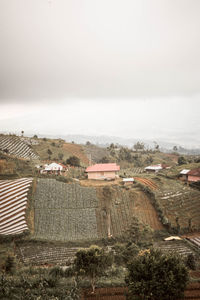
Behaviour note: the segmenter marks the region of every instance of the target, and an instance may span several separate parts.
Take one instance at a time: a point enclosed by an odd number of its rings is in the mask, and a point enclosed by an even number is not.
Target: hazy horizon
[[[162,140],[193,147],[200,147],[200,35],[200,0],[166,0],[162,1],[150,0],[137,1],[131,0],[124,1],[70,0],[0,0],[1,45],[0,66],[0,132],[8,132],[19,133],[23,130],[28,133],[39,134],[65,135],[70,134],[117,136],[127,138]]]

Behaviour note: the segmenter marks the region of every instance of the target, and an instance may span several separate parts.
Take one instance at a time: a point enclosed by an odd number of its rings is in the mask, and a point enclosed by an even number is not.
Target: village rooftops
[[[120,166],[116,165],[116,163],[106,163],[104,164],[96,164],[88,167],[86,170],[87,173],[94,172],[115,172],[120,170]]]

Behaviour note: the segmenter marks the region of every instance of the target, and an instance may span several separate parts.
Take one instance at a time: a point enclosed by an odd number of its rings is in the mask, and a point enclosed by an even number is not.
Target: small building
[[[42,174],[51,174],[60,175],[64,175],[65,171],[66,173],[67,168],[66,166],[60,163],[56,163],[54,162],[50,164],[45,164],[43,169],[39,172]]]
[[[145,168],[145,171],[148,172],[156,173],[163,169],[162,165],[160,164],[156,164],[158,165],[152,165]]]
[[[131,185],[133,184],[135,180],[133,179],[135,178],[123,178],[123,184],[124,186]]]
[[[190,172],[190,170],[188,169],[183,169],[179,174],[179,179],[183,181],[187,181],[188,177],[188,172]]]
[[[96,164],[88,167],[85,172],[87,173],[88,177],[88,179],[102,180],[106,180],[118,178],[118,171],[120,170],[120,166],[119,166],[115,163],[105,163],[103,164]]]
[[[188,178],[187,179],[189,183],[192,182],[196,182],[200,181],[200,168],[195,168],[197,169],[190,170],[187,174]]]

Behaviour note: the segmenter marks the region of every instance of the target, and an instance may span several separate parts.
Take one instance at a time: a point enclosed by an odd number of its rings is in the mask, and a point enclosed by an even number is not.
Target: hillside
[[[137,216],[142,222],[149,225],[154,229],[163,229],[162,225],[159,221],[156,213],[147,196],[142,192],[138,190],[127,190],[118,186],[113,186],[105,190],[105,187],[83,187],[76,183],[68,184],[56,181],[55,179],[38,179],[34,200],[35,222],[35,231],[34,235],[36,238],[54,240],[69,240],[92,239],[96,239],[108,236],[108,211],[110,211],[110,234],[113,236],[120,236],[128,229],[131,224],[133,216]],[[109,195],[104,195],[106,191]]]
[[[15,234],[19,234],[28,229],[26,218],[27,200],[27,196],[30,186],[32,182],[32,178],[21,178],[23,179],[11,180],[0,180],[0,234],[6,235]]]
[[[89,162],[86,154],[85,154],[83,149],[81,145],[71,143],[65,143],[65,141],[60,139],[55,140],[43,138],[44,139],[37,139],[38,143],[39,144],[32,146],[39,155],[41,160],[43,161],[47,160],[63,162],[65,164],[66,164],[66,160],[71,156],[77,156],[80,160],[81,165],[83,166],[87,166]]]
[[[21,137],[12,135],[2,135],[1,133],[0,138],[0,151],[9,155],[16,156],[14,157],[30,160],[35,160],[39,159],[38,155],[33,151],[31,146],[32,144],[32,140],[28,138]]]
[[[171,224],[172,227],[176,228],[180,226],[180,229],[185,230],[200,230],[200,191],[191,188],[187,186],[183,183],[178,180],[168,179],[164,177],[159,176],[159,181],[157,181],[159,185],[159,189],[155,191],[156,198],[158,202],[163,210],[165,216]]]

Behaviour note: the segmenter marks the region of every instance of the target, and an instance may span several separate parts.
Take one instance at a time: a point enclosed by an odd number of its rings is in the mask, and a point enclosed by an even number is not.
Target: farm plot
[[[195,236],[189,237],[186,238],[191,242],[197,247],[198,247],[199,251],[200,249],[200,234]]]
[[[133,216],[135,216],[143,223],[148,225],[154,229],[163,229],[162,225],[158,218],[157,214],[155,210],[147,196],[142,192],[132,190],[128,191],[122,188],[115,186],[112,191],[112,196],[110,209],[111,227],[111,235],[116,236],[124,235],[124,231],[128,229],[131,224]],[[98,235],[101,237],[108,235],[107,222],[106,204],[100,194],[100,187],[97,194],[100,200],[99,206],[96,210],[97,218],[97,225]]]
[[[200,192],[184,186],[181,184],[177,184],[174,186],[172,185],[166,189],[166,188],[156,192],[156,196],[159,202],[163,209],[165,215],[173,226],[177,226],[177,219],[181,228],[187,228],[191,230],[198,230],[200,227]]]
[[[20,158],[29,159],[39,159],[38,155],[35,154],[32,150],[30,146],[21,138],[16,136],[12,136],[0,135],[0,150],[5,152],[5,150],[7,154],[10,154]]]
[[[60,265],[64,266],[72,263],[75,257],[75,255],[79,248],[70,248],[60,245],[62,246],[48,245],[42,245],[28,244],[30,245],[19,246],[17,247],[16,252],[17,258],[25,264],[30,264],[39,266],[40,265],[49,264],[56,265]]]
[[[82,187],[78,183],[68,184],[60,182],[53,179],[39,179],[38,182],[36,192],[34,197],[35,205],[35,237],[44,239],[65,241],[87,239],[93,239],[98,238],[97,232],[96,215],[95,210],[98,205],[98,201],[95,189]]]
[[[189,254],[195,254],[193,250],[190,248],[188,244],[187,244],[182,240],[174,240],[170,241],[162,241],[154,244],[154,247],[159,249],[164,252],[175,252],[183,256],[187,256]]]
[[[15,234],[19,234],[28,229],[25,217],[25,213],[27,204],[27,196],[30,186],[32,182],[32,178],[22,178],[15,180],[8,180],[0,181],[0,234],[5,235]]]
[[[138,181],[143,184],[149,187],[150,189],[155,190],[157,189],[157,186],[154,181],[150,180],[150,179],[138,177],[134,177],[136,181]]]

